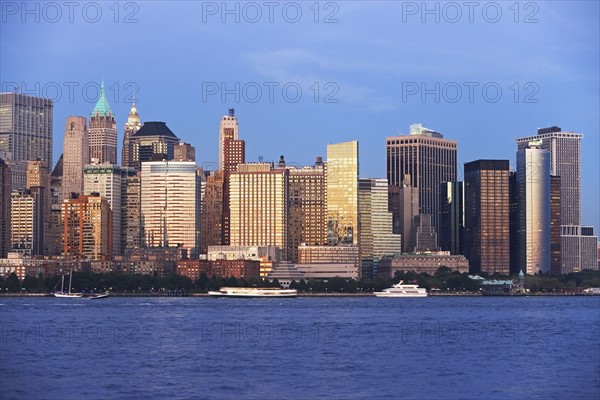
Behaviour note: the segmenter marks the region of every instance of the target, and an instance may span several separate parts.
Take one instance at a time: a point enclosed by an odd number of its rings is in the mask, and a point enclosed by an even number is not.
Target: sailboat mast
[[[72,276],[72,267],[70,271],[69,287],[69,295],[71,292]]]
[[[64,274],[62,275],[61,284],[61,293],[64,293]]]

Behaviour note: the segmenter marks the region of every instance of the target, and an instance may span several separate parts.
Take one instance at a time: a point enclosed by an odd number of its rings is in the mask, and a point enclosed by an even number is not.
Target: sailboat
[[[82,293],[71,293],[72,275],[72,267],[70,271],[68,294],[64,292],[64,274],[63,274],[61,282],[61,292],[55,292],[54,295],[55,297],[64,298],[80,298],[82,297]]]

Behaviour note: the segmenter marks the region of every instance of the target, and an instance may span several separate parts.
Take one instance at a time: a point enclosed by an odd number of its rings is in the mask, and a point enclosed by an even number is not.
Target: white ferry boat
[[[254,298],[262,297],[269,298],[282,298],[297,297],[297,289],[262,288],[234,287],[223,287],[216,291],[209,291],[208,294],[215,297],[231,297]]]
[[[394,285],[390,288],[385,289],[380,292],[374,292],[374,295],[378,297],[427,297],[427,293],[425,288],[419,288],[418,285],[410,284],[403,284],[403,281],[398,282],[400,283]]]

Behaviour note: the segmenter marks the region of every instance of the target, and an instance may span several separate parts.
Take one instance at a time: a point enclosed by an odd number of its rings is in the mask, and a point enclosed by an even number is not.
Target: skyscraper
[[[543,273],[549,273],[551,266],[550,237],[551,230],[550,219],[550,152],[542,148],[540,140],[530,142],[528,146],[517,151],[517,197],[519,217],[519,268],[528,274]]]
[[[288,179],[289,171],[284,168],[274,169],[270,163],[254,163],[250,164],[240,164],[237,171],[230,174],[230,239],[230,246],[278,246],[281,250],[281,256],[283,260],[289,260],[288,221]]]
[[[85,165],[89,163],[89,147],[88,134],[86,126],[86,121],[84,117],[67,117],[64,139],[63,153],[62,158],[62,188],[60,192],[61,197],[60,201],[70,198],[71,193],[83,194],[84,185],[83,176],[83,169]]]
[[[44,229],[37,216],[39,212],[38,207],[41,202],[40,193],[34,194],[26,189],[13,191],[11,195],[11,251],[21,253],[26,256],[41,255],[41,247],[39,242],[42,237],[40,230]]]
[[[121,249],[123,253],[127,250],[141,248],[143,235],[141,219],[141,171],[136,171],[135,168],[128,168],[124,170],[125,175],[121,197]]]
[[[72,196],[61,204],[61,218],[63,226],[62,241],[62,255],[72,259],[99,260],[110,260],[112,252],[111,248],[112,242],[112,217],[110,207],[107,200],[96,193],[91,195]]]
[[[320,156],[314,166],[296,167],[286,167],[289,172],[288,178],[289,184],[288,196],[289,222],[289,234],[290,248],[289,261],[298,262],[298,246],[305,244],[311,246],[318,246],[325,245],[327,241],[325,184],[325,169]]]
[[[133,159],[133,148],[130,144],[130,138],[138,131],[139,131],[143,124],[140,120],[136,105],[134,100],[128,118],[127,122],[125,123],[124,132],[122,152],[122,167],[135,166],[130,164]]]
[[[561,274],[561,193],[561,180],[560,176],[550,175],[550,210],[551,214],[550,217],[551,231],[550,235],[551,241],[551,272],[553,275],[557,275]]]
[[[227,139],[232,140],[238,140],[239,133],[238,121],[235,115],[235,111],[232,107],[229,111],[227,116],[223,116],[220,123],[219,132],[219,170],[226,170],[226,147],[225,142]],[[240,161],[241,163],[245,161]]]
[[[5,258],[10,248],[11,239],[10,234],[10,215],[11,211],[10,204],[11,189],[12,183],[9,167],[4,160],[0,157],[0,258]]]
[[[415,218],[419,213],[419,197],[418,188],[411,186],[411,180],[410,175],[405,175],[404,179],[401,186],[388,185],[389,209],[392,213],[394,220],[394,233],[401,233],[402,251],[404,253],[414,252],[416,244],[416,222]]]
[[[132,157],[129,161],[129,167],[141,168],[141,163],[148,161],[159,161],[163,160],[170,161],[174,160],[174,149],[179,144],[180,140],[168,127],[165,122],[153,122],[147,122],[134,134],[129,139],[129,144],[132,153]]]
[[[100,91],[100,95],[90,117],[88,134],[89,136],[89,159],[100,164],[107,163],[117,164],[117,134],[116,123],[114,115],[105,96],[104,83],[102,82]]]
[[[588,269],[591,270],[598,270],[596,255],[598,239],[594,234],[592,226],[570,225],[561,225],[561,249],[562,253],[561,262],[561,273],[566,274],[572,272],[577,272]]]
[[[440,225],[438,238],[440,246],[443,251],[450,251],[451,254],[456,255],[463,254],[465,221],[464,218],[465,213],[464,190],[464,185],[462,181],[457,182],[445,182],[441,184],[440,191]]]
[[[327,208],[328,245],[347,244],[358,245],[359,240],[358,231],[358,201],[359,157],[359,141],[352,141],[327,145],[326,184]]]
[[[562,132],[560,127],[552,126],[554,127],[538,129],[538,135],[516,139],[518,150],[527,148],[531,141],[540,141],[540,148],[549,151],[550,155],[550,175],[561,176],[561,225],[577,225],[581,224],[581,190],[580,143],[583,137],[583,134],[572,132]]]
[[[121,246],[121,213],[122,189],[123,179],[126,179],[127,172],[120,167],[109,163],[103,164],[89,164],[85,166],[83,171],[84,179],[84,194],[88,195],[92,193],[97,193],[107,200],[111,208],[112,213],[112,227],[113,231],[112,256],[118,256],[122,255]]]
[[[31,194],[35,199],[36,203],[35,224],[37,227],[33,250],[33,255],[44,255],[46,251],[46,237],[49,233],[50,228],[49,224],[52,196],[49,166],[44,160],[32,160],[28,162],[27,175],[27,187]]]
[[[200,185],[195,163],[190,162],[162,161],[142,162],[141,195],[141,208],[142,230],[144,234],[143,242],[146,247],[178,247],[186,251],[188,256],[196,259],[198,252],[200,209]]]
[[[223,216],[224,206],[223,202],[224,178],[224,173],[220,170],[210,172],[206,179],[204,194],[202,201],[201,220],[201,240],[200,238],[201,253],[206,253],[209,246],[221,245],[223,242]]]
[[[402,181],[408,173],[411,177],[411,186],[419,188],[419,198],[420,214],[431,214],[434,228],[439,228],[440,192],[440,184],[444,182],[451,182],[456,181],[457,169],[457,142],[452,140],[444,139],[442,134],[423,127],[421,124],[412,124],[410,128],[410,134],[397,136],[387,137],[387,177],[390,185],[401,186]]]
[[[0,93],[0,155],[11,167],[11,175],[12,179],[11,190],[26,189],[26,173],[28,161],[40,159],[50,164],[52,159],[53,109],[53,100],[17,93]]]
[[[484,272],[491,274],[497,273],[509,275],[510,269],[509,200],[509,160],[477,160],[465,164],[464,190],[465,202],[465,255],[469,261],[471,272],[475,273]]]
[[[372,278],[377,276],[379,261],[384,257],[401,253],[401,235],[393,233],[393,215],[388,209],[388,184],[386,179],[368,178],[370,179],[359,179],[359,234],[360,250],[362,261],[362,277]]]

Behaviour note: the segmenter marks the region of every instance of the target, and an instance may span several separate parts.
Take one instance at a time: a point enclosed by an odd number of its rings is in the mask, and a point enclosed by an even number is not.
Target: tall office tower
[[[540,148],[550,152],[550,174],[560,176],[561,178],[561,225],[577,225],[581,224],[581,188],[580,143],[583,137],[583,134],[572,132],[562,132],[560,127],[552,126],[554,127],[538,129],[538,135],[516,139],[518,150],[527,148],[531,141],[541,141]]]
[[[50,178],[50,174],[47,162],[42,160],[29,160],[27,170],[27,187],[36,201],[35,225],[38,227],[34,240],[33,255],[44,255],[46,245],[45,238],[50,228],[48,219],[50,215],[52,196]]]
[[[550,175],[550,220],[551,230],[550,234],[551,270],[551,274],[556,275],[561,275],[561,180],[560,176]]]
[[[148,161],[161,161],[163,160],[170,161],[174,160],[174,148],[179,144],[180,140],[167,126],[165,122],[146,122],[138,131],[129,138],[132,157],[129,162],[129,167],[141,168],[141,163]]]
[[[445,182],[441,184],[440,191],[440,225],[438,238],[440,246],[443,251],[450,251],[451,254],[456,255],[463,254],[465,221],[464,218],[465,213],[464,190],[464,185],[462,181],[456,182]]]
[[[298,168],[287,167],[289,173],[288,177],[289,187],[288,195],[289,223],[289,260],[296,263],[298,259],[298,246],[305,244],[311,246],[318,246],[325,245],[327,241],[325,185],[325,172],[322,160],[319,156],[315,165]]]
[[[451,182],[456,181],[457,169],[457,142],[452,140],[444,139],[443,135],[423,127],[421,124],[412,124],[410,128],[410,135],[387,137],[387,177],[390,185],[400,186],[406,174],[411,175],[411,186],[419,188],[419,198],[420,214],[431,214],[434,228],[439,228],[439,220],[440,184],[444,182]]]
[[[569,225],[563,225],[561,228],[561,250],[562,254],[561,261],[561,273],[566,274],[572,272],[577,272],[588,269],[591,270],[598,270],[598,266],[596,258],[596,254],[598,242],[598,237],[594,235],[593,226]]]
[[[393,215],[388,209],[388,186],[387,179],[369,178],[371,179],[359,179],[359,238],[362,266],[361,277],[372,278],[377,276],[379,261],[384,257],[401,253],[401,234],[393,234]]]
[[[0,157],[0,258],[5,258],[10,249],[11,245],[10,227],[11,223],[11,210],[10,201],[12,182],[10,170],[6,162]]]
[[[180,142],[174,148],[174,161],[195,161],[195,148],[191,144]]]
[[[238,121],[235,115],[235,111],[232,107],[229,111],[227,116],[223,116],[220,123],[219,132],[219,170],[226,170],[226,162],[225,157],[226,149],[225,142],[227,139],[232,140],[239,140],[239,130]],[[241,161],[242,164],[245,161]]]
[[[127,121],[124,127],[124,132],[122,152],[122,166],[125,167],[132,166],[130,164],[133,158],[133,147],[131,146],[130,139],[135,133],[139,131],[143,124],[140,120],[136,105],[134,100]]]
[[[39,195],[33,194],[27,189],[13,191],[11,195],[11,251],[21,253],[26,256],[40,255],[40,248],[39,241],[41,237],[39,229],[43,229],[43,225],[40,225],[37,217],[39,200]]]
[[[358,201],[359,155],[359,141],[352,141],[327,145],[326,182],[328,245],[353,244],[358,245],[359,238],[358,231]]]
[[[550,152],[541,147],[541,141],[537,140],[530,142],[528,146],[517,151],[517,197],[519,212],[519,266],[526,274],[549,273],[551,265],[550,238],[551,229],[550,220]]]
[[[121,244],[121,217],[122,187],[123,179],[126,179],[127,171],[118,166],[108,163],[102,164],[89,164],[84,167],[84,194],[98,193],[102,197],[106,198],[111,208],[112,214],[112,230],[117,234],[113,234],[112,253],[113,257],[122,255]]]
[[[141,171],[138,171],[134,168],[126,168],[124,171],[126,175],[123,180],[121,198],[121,249],[122,253],[130,249],[137,249],[142,247],[142,240],[143,236],[141,218]]]
[[[89,140],[89,160],[98,163],[107,163],[117,164],[117,133],[115,117],[111,109],[105,96],[104,84],[102,81],[100,95],[90,117],[88,134]]]
[[[224,179],[224,175],[223,171],[217,170],[212,172],[206,178],[205,186],[202,204],[201,219],[201,240],[200,238],[201,253],[205,255],[209,246],[221,245],[223,242],[223,214],[224,206],[223,201]]]
[[[112,213],[107,199],[96,194],[74,196],[66,200],[61,204],[61,219],[63,223],[62,244],[63,244],[62,255],[70,259],[89,260],[110,260],[112,252]]]
[[[440,250],[438,245],[437,234],[435,228],[432,224],[432,217],[428,214],[420,214],[415,217],[415,223],[417,227],[416,232],[416,244],[414,250],[415,253],[439,252]]]
[[[199,241],[200,204],[198,197],[200,183],[196,171],[195,162],[156,161],[154,162],[142,162],[141,210],[142,228],[144,234],[143,245],[147,247],[178,247],[186,251],[188,257],[194,258],[198,257]]]
[[[83,176],[83,169],[85,165],[89,163],[89,149],[88,132],[86,126],[86,119],[83,117],[67,117],[64,139],[63,153],[62,158],[63,162],[62,169],[62,184],[60,201],[70,198],[71,193],[83,194],[84,185]]]
[[[11,191],[26,188],[27,161],[39,159],[51,163],[52,157],[53,111],[53,100],[17,93],[0,93],[0,155],[11,167],[11,174],[12,180]]]
[[[512,170],[509,173],[509,227],[510,269],[510,275],[518,275],[523,272],[522,268],[519,264],[519,212],[517,196],[518,191],[516,171]]]
[[[408,253],[413,252],[416,245],[416,231],[415,218],[419,213],[419,197],[418,188],[412,187],[410,175],[405,175],[404,179],[401,186],[396,186],[392,185],[388,186],[388,199],[389,209],[392,213],[393,217],[393,221],[394,233],[401,234],[402,242],[402,253]]]
[[[50,178],[51,194],[50,211],[47,219],[48,223],[45,233],[45,245],[44,254],[50,256],[57,256],[61,255],[63,249],[61,236],[63,230],[63,226],[61,218],[61,205],[60,200],[62,196],[63,156],[62,153],[52,172]]]
[[[288,179],[289,171],[284,168],[274,169],[270,163],[254,163],[250,164],[240,164],[237,171],[231,173],[230,178],[230,235],[230,246],[276,246],[280,248],[282,260],[288,260],[289,254],[288,227]]]
[[[239,134],[238,121],[234,114],[234,109],[229,109],[229,115],[222,117],[220,125],[219,148],[219,167],[224,173],[223,200],[223,223],[222,221],[223,232],[222,243],[227,246],[230,242],[230,215],[229,204],[230,206],[229,196],[230,190],[229,177],[231,173],[237,171],[237,165],[245,163],[245,142],[239,139]]]
[[[465,255],[469,261],[471,272],[476,273],[483,272],[491,274],[497,273],[504,274],[509,274],[510,270],[509,181],[509,160],[477,160],[465,164],[464,188],[465,204]]]

